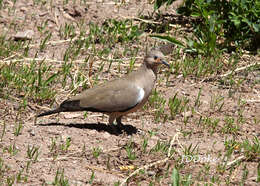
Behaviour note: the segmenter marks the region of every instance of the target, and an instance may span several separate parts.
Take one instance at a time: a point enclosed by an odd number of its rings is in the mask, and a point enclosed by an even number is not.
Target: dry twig
[[[219,76],[221,77],[225,77],[233,73],[233,72],[236,73],[240,71],[244,70],[256,65],[260,65],[260,62],[256,62],[256,63],[251,64],[241,67],[238,68],[233,71],[230,71],[222,75]]]

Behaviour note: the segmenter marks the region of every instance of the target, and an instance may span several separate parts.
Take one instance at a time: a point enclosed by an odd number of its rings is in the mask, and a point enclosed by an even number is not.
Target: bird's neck
[[[140,67],[143,68],[145,70],[152,70],[153,71],[156,76],[157,74],[158,68],[159,67],[155,65],[151,65],[147,63],[145,63]]]

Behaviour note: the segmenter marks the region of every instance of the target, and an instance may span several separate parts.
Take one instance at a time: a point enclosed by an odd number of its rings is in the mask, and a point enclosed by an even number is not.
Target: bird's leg
[[[121,115],[120,117],[116,118],[117,125],[119,129],[122,129],[123,127],[123,125],[121,121],[122,117]]]
[[[109,123],[110,125],[114,125],[114,121],[116,118],[113,113],[109,115]]]
[[[109,123],[112,128],[112,130],[116,133],[120,132],[121,130],[118,126],[118,122],[116,126],[114,123],[115,118],[117,122],[117,120],[115,114],[114,115],[113,113],[109,115]],[[121,120],[120,121],[121,123]]]

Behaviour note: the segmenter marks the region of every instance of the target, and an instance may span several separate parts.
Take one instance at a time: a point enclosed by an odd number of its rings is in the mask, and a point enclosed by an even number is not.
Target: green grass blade
[[[176,45],[180,47],[185,48],[185,44],[184,46],[183,42],[180,41],[173,37],[169,36],[154,35],[150,35],[150,37],[159,39],[160,40],[168,42]]]

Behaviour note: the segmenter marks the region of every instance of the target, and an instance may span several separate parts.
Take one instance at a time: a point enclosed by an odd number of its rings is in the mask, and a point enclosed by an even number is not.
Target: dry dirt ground
[[[116,135],[107,124],[107,116],[96,113],[88,113],[86,117],[83,113],[63,113],[33,120],[35,115],[56,105],[51,106],[50,101],[43,102],[29,101],[27,107],[23,110],[19,109],[24,95],[18,95],[16,91],[9,91],[9,98],[0,97],[0,131],[2,135],[0,145],[0,185],[6,185],[14,180],[14,185],[39,185],[65,183],[67,179],[70,185],[113,185],[117,183],[123,183],[129,176],[128,185],[148,185],[152,183],[156,185],[170,185],[173,167],[178,167],[183,180],[188,179],[187,175],[192,174],[192,184],[237,185],[242,182],[246,185],[257,185],[257,166],[259,166],[259,155],[248,160],[243,149],[239,144],[247,139],[251,142],[259,138],[260,130],[260,76],[259,69],[247,75],[246,80],[242,81],[240,85],[232,89],[224,83],[207,78],[185,77],[171,73],[166,81],[167,69],[161,69],[156,87],[156,91],[166,100],[173,98],[176,93],[179,98],[185,98],[189,100],[189,109],[177,114],[175,118],[168,119],[163,123],[163,117],[169,116],[170,110],[166,103],[165,109],[156,123],[156,108],[148,105],[143,109],[124,118],[125,130],[122,134]],[[71,40],[61,38],[60,28],[66,24],[81,25],[82,21],[87,25],[92,22],[100,26],[110,18],[118,20],[135,17],[151,15],[153,11],[153,5],[146,1],[132,1],[123,3],[114,1],[91,1],[72,3],[75,1],[34,1],[20,0],[15,3],[11,1],[2,1],[4,5],[0,12],[0,30],[10,39],[19,31],[34,30],[27,58],[32,58],[37,55],[38,59],[53,59],[47,63],[53,63],[53,72],[62,65],[64,54]],[[123,47],[133,49],[139,48],[136,58],[136,66],[141,63],[145,51],[158,43],[144,34],[140,36],[140,41],[126,43],[122,46],[116,45],[110,57],[114,58],[116,51]],[[130,53],[122,62],[122,68],[119,72],[117,63],[112,63],[112,71],[107,71],[108,63],[104,64],[104,69],[99,75],[99,83],[125,74],[131,58]],[[64,89],[60,84],[56,84],[55,102],[60,103],[71,94],[68,83]],[[39,30],[45,23],[45,29],[52,33],[51,39],[44,50],[39,51],[39,45],[45,35]],[[182,158],[185,154],[190,156],[211,157],[209,162],[196,162],[192,161],[181,163]],[[17,59],[24,59],[24,64],[30,63],[22,55],[14,52],[5,58],[1,59],[1,63],[10,62]],[[78,73],[81,63],[87,55],[87,51],[75,59],[72,69],[71,74]],[[243,55],[241,59],[241,67],[248,62],[259,60],[258,56]],[[103,64],[101,58],[93,57],[93,73],[98,71],[99,65]],[[133,177],[131,173],[145,165],[151,166]],[[235,74],[237,80],[246,75],[242,69]],[[167,60],[171,63],[175,63],[173,54],[167,56]],[[20,122],[22,128],[18,136],[14,135]],[[174,15],[170,8],[160,10]],[[234,118],[234,122],[229,122],[230,126],[226,126],[228,118]],[[169,147],[173,155],[168,157]],[[227,143],[233,140],[234,144],[228,146]],[[86,25],[85,32],[90,32]],[[230,156],[226,154],[232,149]],[[89,69],[85,67],[86,75]],[[131,154],[136,157],[129,158]],[[79,85],[78,92],[82,89]],[[89,88],[91,83],[87,82]],[[116,57],[120,58],[121,53]],[[150,165],[155,162],[154,166]]]

